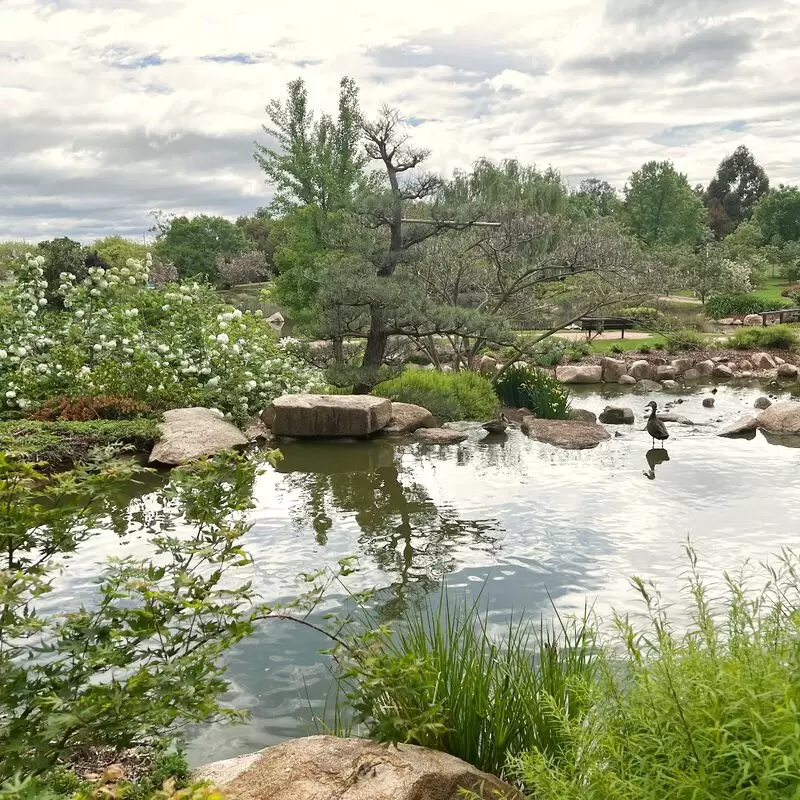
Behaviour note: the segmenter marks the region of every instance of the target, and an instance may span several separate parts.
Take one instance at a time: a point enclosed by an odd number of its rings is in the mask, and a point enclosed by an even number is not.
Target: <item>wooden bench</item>
[[[629,318],[613,317],[583,317],[580,321],[581,329],[585,331],[602,330],[621,330],[621,338],[624,338],[625,329],[635,326],[635,321]]]
[[[775,315],[779,315],[779,324],[783,324],[785,314],[796,314],[800,315],[800,308],[792,308],[788,309],[781,309],[770,311],[756,312],[762,319],[762,326],[767,327],[767,317]]]

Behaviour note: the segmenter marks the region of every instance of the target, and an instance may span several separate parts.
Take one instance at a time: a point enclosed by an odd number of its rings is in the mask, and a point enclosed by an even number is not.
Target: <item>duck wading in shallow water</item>
[[[669,434],[663,421],[657,418],[657,403],[652,401],[646,406],[652,410],[646,426],[646,430],[651,435],[654,447],[656,440],[661,441],[663,447],[663,442],[669,438]]]
[[[497,434],[504,433],[510,425],[510,421],[502,411],[498,418],[485,423],[481,427],[490,434]]]

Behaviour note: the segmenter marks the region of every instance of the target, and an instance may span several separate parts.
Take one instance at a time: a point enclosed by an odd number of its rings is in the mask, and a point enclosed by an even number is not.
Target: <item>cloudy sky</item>
[[[650,158],[671,158],[693,183],[708,181],[720,159],[742,142],[750,147],[774,181],[800,183],[800,0],[561,0],[557,3],[498,0],[405,0],[397,4],[370,0],[0,0],[0,237],[34,240],[65,234],[84,241],[113,232],[140,238],[149,226],[149,210],[237,216],[269,202],[269,191],[252,157],[269,98],[282,95],[289,79],[305,77],[314,107],[332,111],[341,74],[353,75],[361,88],[362,105],[369,113],[384,103],[397,106],[411,123],[416,141],[432,150],[431,166],[447,173],[480,157],[511,158],[557,167],[571,183],[595,175],[621,187],[629,173]]]

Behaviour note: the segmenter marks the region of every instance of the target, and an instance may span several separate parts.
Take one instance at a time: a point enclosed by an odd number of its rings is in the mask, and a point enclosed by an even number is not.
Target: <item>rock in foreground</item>
[[[312,736],[282,743],[255,754],[209,765],[197,771],[193,777],[215,781],[227,800],[461,800],[463,788],[486,800],[501,797],[511,800],[520,800],[520,794],[496,777],[482,772],[451,755],[411,745],[382,745],[368,740],[327,736]]]
[[[792,401],[776,402],[758,416],[758,423],[760,428],[769,433],[780,435],[787,435],[800,436],[800,402]]]
[[[574,450],[589,449],[598,446],[600,442],[610,439],[610,435],[601,425],[567,420],[550,420],[527,417],[523,420],[521,428],[523,432],[533,439],[565,449]]]
[[[332,395],[295,394],[277,397],[261,417],[275,435],[294,437],[364,437],[384,428],[389,422],[392,415],[392,403],[388,399],[365,395]]]
[[[149,463],[175,466],[188,463],[205,456],[211,456],[224,451],[242,449],[249,444],[248,438],[236,427],[222,417],[219,413],[203,407],[174,409],[164,413],[164,422],[159,425],[161,435],[150,454]]]

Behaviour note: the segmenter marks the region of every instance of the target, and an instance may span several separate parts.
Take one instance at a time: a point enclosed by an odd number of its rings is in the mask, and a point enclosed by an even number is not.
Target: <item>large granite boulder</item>
[[[661,365],[656,367],[656,374],[655,379],[658,381],[675,380],[678,374],[676,369],[670,365]]]
[[[654,376],[654,369],[648,361],[644,360],[639,360],[632,363],[628,370],[628,374],[638,381],[645,379],[652,380]]]
[[[212,456],[223,451],[244,449],[249,443],[248,438],[235,426],[229,422],[218,412],[202,407],[167,410],[164,414],[164,420],[159,426],[160,436],[149,457],[149,463],[171,466],[185,464],[206,456]]]
[[[671,365],[675,370],[677,375],[681,375],[693,367],[693,359],[686,357],[682,357],[672,360]]]
[[[276,436],[301,437],[364,437],[383,429],[390,421],[392,414],[392,403],[388,399],[365,395],[331,395],[293,394],[276,398],[271,405],[262,415],[262,419]]]
[[[695,364],[692,369],[696,370],[700,377],[711,377],[714,371],[715,365],[713,361],[709,359],[702,361]]]
[[[783,401],[775,403],[765,410],[761,412],[758,418],[759,427],[768,433],[780,435],[787,435],[800,436],[800,402],[794,401]]]
[[[328,736],[312,736],[281,743],[257,753],[207,765],[194,772],[193,778],[209,780],[216,785],[227,800],[461,800],[466,790],[485,800],[502,797],[508,800],[523,800],[519,792],[494,776],[482,772],[452,755],[411,745],[384,745],[369,740]]]
[[[600,425],[596,423],[588,423],[569,420],[550,420],[531,417],[525,417],[521,425],[522,431],[531,438],[563,449],[576,450],[595,448],[601,442],[611,438],[608,432]]]
[[[392,402],[392,414],[388,424],[380,431],[385,435],[400,435],[414,432],[421,428],[433,428],[438,425],[432,413],[423,407],[413,404]]]
[[[627,371],[627,366],[624,361],[607,357],[601,359],[602,379],[605,382],[617,382]]]
[[[777,375],[784,378],[797,379],[800,372],[800,369],[795,365],[787,363],[777,365]]]
[[[716,364],[713,371],[713,376],[717,378],[731,378],[735,375],[731,367],[725,364]]]
[[[774,359],[770,354],[763,352],[757,353],[750,357],[750,359],[756,370],[767,370],[776,368],[776,363]]]
[[[556,367],[556,377],[560,382],[568,384],[589,384],[600,383],[602,380],[602,366],[578,365],[569,365]]]

